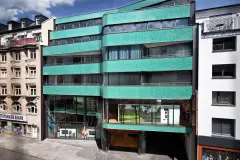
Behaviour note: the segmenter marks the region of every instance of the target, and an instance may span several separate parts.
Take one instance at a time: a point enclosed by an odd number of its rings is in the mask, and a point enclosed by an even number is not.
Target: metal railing
[[[209,20],[204,21],[203,26],[204,24],[203,32],[205,33],[210,32],[214,32],[227,31],[240,29],[240,17],[232,17],[232,15],[228,15],[226,16],[216,17]]]
[[[142,83],[142,86],[189,86],[193,84],[190,82],[169,82],[167,83]]]
[[[51,63],[47,63],[43,66],[47,66],[62,65],[68,65],[81,64],[85,64],[100,63],[101,61],[101,59],[97,60],[85,61],[78,62],[75,62],[71,61],[73,62],[69,62],[55,63],[56,62]]]
[[[99,86],[102,84],[98,83],[46,83],[43,85],[50,86]]]
[[[13,40],[9,42],[3,43],[5,44],[0,44],[0,49],[3,49],[11,47],[19,47],[27,45],[34,45],[38,43],[36,42],[35,38],[24,38],[26,39],[17,40]]]

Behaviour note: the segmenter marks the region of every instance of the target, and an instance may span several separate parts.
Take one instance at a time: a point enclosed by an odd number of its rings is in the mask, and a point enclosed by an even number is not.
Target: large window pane
[[[177,19],[176,22],[176,26],[188,26],[189,24],[189,19]]]
[[[235,123],[233,119],[227,119],[213,118],[212,121],[212,132],[214,135],[229,136],[233,137],[236,135],[234,134],[235,130],[234,127]]]
[[[150,29],[161,29],[162,27],[161,22],[149,22],[147,27]]]
[[[221,121],[220,119],[212,119],[212,130],[213,134],[221,134],[222,130]]]
[[[235,92],[219,92],[213,91],[212,94],[213,95],[212,100],[212,104],[223,105],[235,105]]]
[[[87,22],[87,26],[93,26],[94,24],[94,20],[88,20]]]
[[[120,47],[119,50],[119,59],[129,59],[129,47],[127,46],[123,47]]]
[[[140,59],[141,58],[142,50],[141,46],[139,45],[135,45],[137,46],[131,46],[130,55],[130,59]]]
[[[103,29],[104,34],[107,34],[112,33],[111,28],[108,26],[104,27],[104,31]]]
[[[118,47],[109,47],[108,50],[109,56],[109,60],[118,60]]]
[[[95,25],[101,25],[102,23],[102,19],[95,19],[94,22],[95,20]]]
[[[122,26],[120,25],[116,26],[112,26],[110,27],[112,32],[114,33],[118,33],[122,32]]]
[[[122,31],[125,32],[130,32],[135,31],[135,25],[133,24],[125,24],[127,25],[122,25]]]
[[[73,27],[73,23],[69,23],[65,24],[65,29],[72,29]]]
[[[170,28],[175,26],[175,20],[170,20],[166,21],[162,21],[162,28]]]
[[[142,31],[146,30],[147,27],[147,23],[138,23],[140,24],[136,24],[136,31]]]

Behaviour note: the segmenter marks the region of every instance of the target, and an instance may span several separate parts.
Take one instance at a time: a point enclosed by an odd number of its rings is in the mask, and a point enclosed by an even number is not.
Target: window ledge
[[[238,50],[234,49],[229,49],[227,50],[216,50],[214,51],[213,49],[212,53],[226,52],[236,52]]]
[[[36,116],[37,116],[37,113],[27,113],[27,115]]]
[[[218,134],[212,134],[211,137],[220,138],[231,139],[235,139],[235,137],[231,136],[224,135]]]
[[[212,79],[236,79],[236,77],[212,77]]]
[[[230,104],[211,104],[211,106],[215,106],[228,107],[236,107],[236,105]]]

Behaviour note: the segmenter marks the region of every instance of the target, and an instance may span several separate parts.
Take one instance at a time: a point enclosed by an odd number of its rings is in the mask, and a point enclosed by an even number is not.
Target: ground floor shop
[[[235,150],[226,148],[222,148],[209,146],[198,146],[198,160],[240,160],[240,150]]]
[[[197,148],[198,154],[198,160],[240,160],[240,140],[239,140],[232,138],[223,137],[217,136],[219,137],[214,136],[210,137],[206,136],[198,136],[198,144]]]
[[[13,135],[24,136],[32,138],[38,138],[39,126],[38,125],[28,124],[30,123],[26,120],[28,119],[27,116],[18,114],[14,114],[0,113],[0,121],[1,133],[9,134]]]
[[[96,134],[96,127],[100,124],[101,110],[100,99],[97,97],[91,97],[69,96],[56,96],[45,96],[46,111],[47,115],[46,117],[47,129],[47,138],[71,139],[95,139],[97,135]]]

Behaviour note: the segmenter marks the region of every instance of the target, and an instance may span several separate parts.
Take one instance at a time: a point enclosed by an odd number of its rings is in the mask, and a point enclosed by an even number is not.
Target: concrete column
[[[144,131],[143,130],[139,136],[139,154],[142,154],[146,153],[146,132]]]

